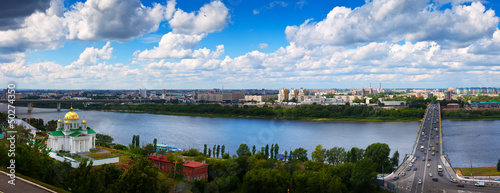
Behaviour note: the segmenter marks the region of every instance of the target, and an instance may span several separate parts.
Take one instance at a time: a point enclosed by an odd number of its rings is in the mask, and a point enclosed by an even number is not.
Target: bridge
[[[401,165],[390,175],[384,178],[387,183],[387,187],[393,188],[394,192],[407,192],[414,193],[441,192],[446,193],[455,192],[459,193],[464,192],[500,192],[500,182],[489,180],[480,180],[485,182],[486,187],[475,187],[474,184],[479,180],[471,179],[465,179],[455,173],[447,156],[443,152],[443,141],[442,139],[443,133],[441,125],[441,113],[439,104],[429,104],[416,136],[416,139],[412,153],[408,155]],[[442,175],[438,175],[438,165],[442,166]],[[457,184],[463,184],[465,187],[457,187]],[[400,179],[393,180],[396,175]]]
[[[151,100],[137,99],[139,100],[131,99],[90,99],[86,100],[82,99],[17,99],[13,102],[16,104],[28,103],[28,107],[31,107],[33,103],[57,103],[57,110],[60,111],[61,109],[61,103],[83,103],[85,107],[89,104],[92,103],[142,103]],[[10,103],[10,101],[6,99],[1,99],[0,103]],[[30,112],[32,108],[28,108],[28,112]]]

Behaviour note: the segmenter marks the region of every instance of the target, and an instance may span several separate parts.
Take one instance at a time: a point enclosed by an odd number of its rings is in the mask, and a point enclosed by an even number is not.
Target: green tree
[[[274,149],[275,159],[277,154],[278,156],[279,149],[279,145],[277,143],[274,145]]]
[[[251,154],[249,148],[247,144],[240,144],[239,148],[237,150],[237,154],[238,156],[249,155]]]
[[[345,149],[342,147],[334,147],[326,151],[326,155],[328,163],[336,166],[342,163],[343,159],[343,155],[345,154]]]
[[[112,143],[114,139],[110,136],[109,135],[101,134],[97,133],[96,136],[96,142],[101,146],[108,146]]]
[[[149,154],[153,153],[155,149],[154,150],[154,145],[150,143],[149,143],[143,148],[148,151],[146,152]]]
[[[219,157],[220,149],[220,145],[217,145],[217,152],[216,150],[217,159]]]
[[[65,179],[65,184],[67,184],[67,187],[71,189],[71,191],[76,193],[97,192],[102,192],[104,187],[104,176],[96,172],[91,171],[93,162],[91,160],[88,164],[88,159],[84,159],[80,163],[78,168],[75,169],[68,173]]]
[[[315,149],[312,153],[311,156],[314,162],[315,161],[323,163],[325,159],[326,153],[326,149],[323,149],[323,147],[320,143],[319,145],[317,145]]]
[[[216,153],[216,145],[214,145],[212,151],[213,149],[213,156],[215,159],[216,155],[215,157]]]
[[[128,171],[123,174],[119,179],[116,192],[168,192],[171,185],[168,181],[166,177],[159,171],[158,167],[153,165],[151,161],[146,158],[140,158],[136,160],[135,164],[130,167]]]
[[[271,160],[273,158],[274,150],[274,144],[271,144],[270,150],[270,154]]]
[[[157,149],[157,140],[155,137],[153,141],[153,146],[155,152]]]
[[[296,149],[293,152],[294,157],[296,157],[293,159],[299,160],[303,162],[307,161],[308,160],[307,155],[307,150],[301,147]]]
[[[497,165],[497,171],[499,171],[500,173],[500,160],[499,158]]]
[[[109,190],[106,192],[111,192],[111,191],[116,185],[120,177],[124,172],[124,170],[119,168],[113,164],[104,164],[92,170],[94,172],[103,177],[104,189],[105,190]]]
[[[378,172],[382,172],[383,168],[385,171],[392,171],[390,161],[389,162],[390,149],[388,145],[384,143],[373,143],[367,147],[365,154],[365,157],[370,158],[373,162],[375,166],[376,171]]]
[[[224,155],[225,151],[225,145],[222,145],[221,148],[221,155]]]
[[[267,143],[265,147],[265,153],[264,151],[265,155],[265,159],[268,159],[269,157],[269,146]]]
[[[252,155],[255,155],[256,151],[256,147],[257,146],[253,145],[252,150]]]
[[[136,137],[136,142],[135,146],[138,147],[140,147],[140,137],[138,134]]]
[[[288,151],[286,150],[285,149],[284,156],[284,160],[287,160]]]
[[[377,174],[374,167],[373,168],[373,163],[370,158],[363,158],[363,159],[357,162],[354,167],[352,172],[352,176],[350,180],[350,182],[353,188],[354,192],[358,192],[362,193],[367,192],[375,192],[377,186],[373,183],[373,179],[376,178]]]
[[[391,164],[393,167],[397,167],[399,164],[399,152],[396,150],[393,155],[391,159]]]
[[[136,135],[133,135],[132,144],[135,148],[136,140]]]
[[[208,150],[208,156],[210,159],[211,155],[212,152],[210,148]]]
[[[203,155],[206,156],[207,156],[207,144],[204,144],[204,148]]]

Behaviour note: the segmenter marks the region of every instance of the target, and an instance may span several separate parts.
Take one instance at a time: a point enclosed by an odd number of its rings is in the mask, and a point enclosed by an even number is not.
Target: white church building
[[[47,141],[47,147],[57,152],[61,150],[68,151],[71,153],[88,152],[93,148],[95,148],[95,142],[96,132],[88,127],[87,129],[87,122],[83,119],[80,123],[80,119],[77,113],[73,111],[72,106],[69,112],[64,116],[64,122],[59,118],[57,125],[57,130],[49,132],[49,137]]]

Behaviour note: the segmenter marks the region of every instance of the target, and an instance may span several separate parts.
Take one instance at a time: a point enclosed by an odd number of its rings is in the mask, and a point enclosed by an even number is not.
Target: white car
[[[432,173],[429,173],[429,176],[432,177]]]
[[[413,164],[411,163],[410,162],[409,167],[413,167]]]
[[[420,178],[418,181],[418,184],[422,184],[422,180]]]
[[[430,164],[427,164],[427,167],[430,167]]]

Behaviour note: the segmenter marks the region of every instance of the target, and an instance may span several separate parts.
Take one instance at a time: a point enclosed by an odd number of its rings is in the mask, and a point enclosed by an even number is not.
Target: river
[[[379,142],[388,144],[391,149],[391,156],[394,151],[399,150],[401,161],[405,154],[411,153],[419,126],[419,122],[315,122],[280,120],[225,118],[194,117],[186,116],[157,115],[141,113],[125,113],[81,110],[74,109],[82,119],[84,115],[89,127],[100,133],[112,136],[115,143],[127,145],[132,142],[132,135],[140,135],[141,144],[152,143],[155,137],[159,143],[165,143],[183,149],[196,148],[202,151],[205,143],[211,148],[215,145],[225,145],[230,154],[235,154],[238,147],[241,143],[247,143],[251,149],[254,144],[258,150],[267,144],[279,143],[280,152],[301,147],[307,149],[309,157],[317,144],[322,144],[324,148],[343,147],[347,150],[353,147],[364,148],[373,143]],[[500,157],[494,157],[500,155],[500,139],[499,129],[500,121],[481,121],[477,122],[457,121],[443,121],[444,143],[444,150],[449,156],[453,166],[469,166],[469,161],[473,161],[473,166],[489,166],[496,165],[496,161]],[[62,109],[60,113],[55,109],[34,108],[32,118],[41,118],[45,120],[57,120],[59,115],[64,116],[68,109]],[[16,107],[16,115],[23,118],[28,116],[26,107]],[[468,124],[477,129],[472,132],[468,132]],[[0,104],[0,111],[5,112],[6,104]],[[490,147],[489,151],[481,151],[482,147]],[[480,137],[479,140],[472,140],[471,137]],[[454,129],[447,130],[448,125]]]

